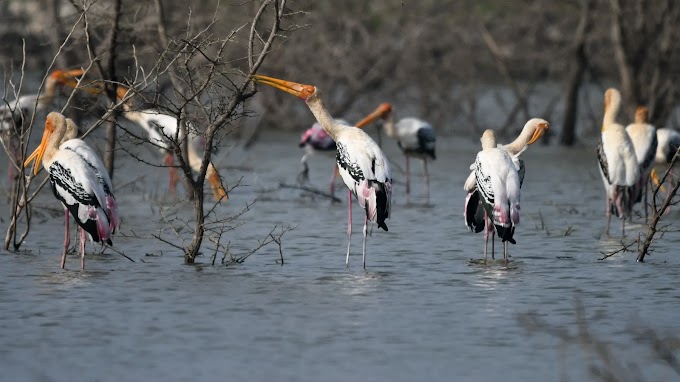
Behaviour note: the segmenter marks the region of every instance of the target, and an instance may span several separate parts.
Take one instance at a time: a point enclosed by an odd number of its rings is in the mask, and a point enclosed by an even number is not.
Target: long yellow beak
[[[228,196],[226,191],[222,185],[219,174],[215,168],[208,177],[209,182],[210,182],[213,193],[216,201],[228,200]]]
[[[391,111],[391,105],[388,103],[382,103],[377,109],[360,121],[355,125],[358,128],[362,128],[367,125],[380,118],[382,118]]]
[[[528,144],[530,145],[534,143],[544,135],[546,131],[548,131],[550,126],[549,123],[540,123],[537,128],[534,132],[531,139],[529,140]]]
[[[310,85],[306,85],[284,80],[266,76],[258,75],[253,75],[252,78],[255,82],[265,84],[294,95],[300,98],[305,99],[314,92],[314,87]]]
[[[40,144],[34,151],[26,160],[24,163],[24,167],[28,167],[28,166],[34,159],[35,161],[33,172],[35,176],[40,170],[40,166],[50,137],[53,132],[53,128],[48,128],[48,125],[51,125],[51,121],[46,122],[46,127]]]

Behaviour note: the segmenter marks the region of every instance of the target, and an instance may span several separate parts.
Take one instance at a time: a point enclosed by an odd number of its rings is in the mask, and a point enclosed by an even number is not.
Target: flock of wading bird
[[[369,219],[386,231],[391,208],[392,180],[389,162],[379,146],[360,128],[381,119],[386,134],[396,140],[406,159],[406,194],[410,194],[409,157],[422,159],[427,199],[429,204],[428,159],[435,159],[435,132],[430,124],[417,118],[404,118],[395,123],[393,109],[389,103],[382,103],[376,110],[353,126],[342,120],[333,118],[324,105],[317,87],[255,74],[252,81],[272,86],[303,99],[318,122],[302,134],[300,145],[308,151],[302,159],[303,169],[299,178],[306,179],[308,175],[307,158],[315,152],[335,153],[337,167],[333,173],[329,190],[332,195],[335,179],[338,173],[348,188],[348,213],[346,267],[349,263],[352,226],[352,194],[364,211],[362,256],[365,270],[367,226]],[[33,175],[38,174],[41,163],[48,172],[53,193],[63,204],[65,211],[65,239],[61,265],[63,269],[69,244],[69,212],[81,228],[80,249],[82,269],[86,234],[93,241],[111,245],[111,236],[120,226],[120,217],[110,178],[100,158],[84,141],[77,139],[78,129],[73,121],[56,112],[47,115],[41,144],[24,161],[24,168],[35,160]],[[489,235],[492,239],[492,259],[494,255],[494,238],[497,234],[504,244],[504,261],[508,265],[508,243],[515,244],[514,231],[520,220],[520,191],[525,172],[522,153],[551,127],[546,120],[535,118],[528,121],[517,139],[506,145],[498,144],[493,130],[486,130],[481,138],[482,149],[470,167],[471,172],[463,187],[467,192],[464,210],[465,225],[473,232],[484,232],[484,259],[486,263]],[[680,134],[670,129],[656,129],[647,122],[647,110],[643,107],[638,108],[635,122],[625,128],[615,122],[620,106],[621,98],[618,90],[610,89],[605,92],[605,109],[602,127],[602,138],[598,146],[598,157],[606,194],[607,235],[612,212],[622,220],[622,234],[633,206],[647,196],[646,187],[650,176],[658,182],[653,170],[654,162],[667,165],[680,145]],[[174,192],[177,179],[169,139],[180,139],[177,119],[156,109],[134,110],[128,99],[123,105],[123,116],[146,130],[148,140],[166,155],[164,163],[171,170],[169,191]],[[47,78],[44,94],[21,97],[0,110],[4,139],[24,123],[32,105],[37,110],[50,108],[58,86],[76,87],[83,70],[56,71]],[[189,128],[188,145],[189,162],[194,171],[200,169],[200,138],[195,129]],[[218,202],[229,198],[215,166],[210,163],[206,175]],[[90,94],[101,94],[104,90],[103,82],[93,81],[78,88]],[[117,89],[118,100],[124,100],[130,89],[120,84]]]

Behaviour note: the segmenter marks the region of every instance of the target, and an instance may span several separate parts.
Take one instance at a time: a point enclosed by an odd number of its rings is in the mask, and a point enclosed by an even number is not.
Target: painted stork
[[[65,209],[65,234],[64,249],[60,266],[64,268],[66,255],[70,241],[69,234],[69,223],[68,212],[72,215],[80,227],[86,231],[94,242],[100,242],[112,245],[110,238],[118,223],[115,219],[119,215],[112,193],[110,197],[113,203],[107,198],[107,192],[102,185],[102,179],[106,172],[103,168],[97,169],[96,165],[84,158],[81,143],[74,143],[69,140],[64,141],[68,126],[64,116],[56,112],[50,112],[47,117],[44,132],[41,143],[24,163],[25,168],[34,160],[34,175],[38,173],[41,162],[49,174],[51,187],[56,198],[60,200]],[[84,234],[81,233],[81,268],[84,269]]]
[[[319,91],[315,86],[302,84],[260,75],[253,75],[253,80],[276,88],[294,95],[304,100],[322,127],[333,139],[336,143],[337,149],[336,159],[339,172],[348,189],[348,221],[347,230],[348,240],[346,260],[346,265],[348,269],[352,229],[351,224],[351,195],[354,194],[359,204],[365,211],[363,231],[363,266],[365,270],[367,225],[368,220],[375,221],[380,229],[389,230],[384,220],[389,217],[391,204],[392,182],[389,163],[385,155],[376,143],[362,130],[355,127],[347,126],[336,122],[324,106]]]
[[[477,187],[476,180],[476,167],[474,163],[470,169],[473,170],[466,181],[464,187],[467,192],[464,209],[464,218],[466,227],[471,231],[477,233],[485,229],[484,240],[484,252],[486,260],[489,235],[491,235],[492,243],[492,259],[494,259],[494,225],[488,223],[488,217],[483,206],[482,198]],[[537,141],[549,130],[550,124],[545,120],[538,118],[533,118],[525,124],[519,136],[511,143],[504,145],[498,145],[498,148],[506,151],[510,156],[518,173],[520,189],[523,183],[525,172],[525,165],[521,155],[528,147]]]
[[[357,126],[365,125],[366,121],[371,121],[381,117],[383,124],[383,128],[387,136],[396,140],[405,157],[406,185],[406,189],[407,201],[410,194],[410,180],[409,157],[419,158],[423,161],[424,179],[426,191],[426,203],[429,204],[429,176],[427,164],[428,159],[436,159],[435,149],[436,137],[433,127],[427,122],[417,118],[410,117],[402,119],[395,123],[394,120],[394,112],[392,106],[388,103],[382,103],[375,111],[357,124]]]
[[[636,203],[643,201],[644,205],[644,215],[646,220],[648,216],[648,201],[647,184],[654,164],[658,143],[656,129],[653,125],[649,124],[648,115],[648,108],[641,106],[636,109],[634,124],[627,125],[626,130],[634,147],[640,173],[639,180],[637,186],[637,196],[635,200]],[[644,202],[642,197],[644,193]]]
[[[10,102],[6,102],[0,106],[0,141],[11,155],[9,162],[8,176],[12,182],[14,175],[14,170],[15,166],[13,162],[22,163],[18,159],[17,146],[14,139],[19,136],[30,121],[34,110],[37,112],[42,112],[51,107],[57,95],[58,88],[72,80],[73,75],[77,75],[77,71],[71,71],[55,70],[46,78],[43,92],[40,94],[30,94],[21,96]]]
[[[606,194],[606,213],[607,221],[605,234],[609,235],[610,220],[612,211],[617,217],[622,218],[622,236],[625,236],[625,220],[630,214],[638,192],[636,186],[639,180],[640,172],[634,146],[631,140],[623,126],[615,122],[620,106],[621,98],[618,90],[611,88],[605,92],[604,101],[604,113],[601,140],[599,141],[597,154]]]
[[[337,148],[335,142],[332,138],[321,126],[317,121],[311,127],[303,132],[298,146],[305,149],[305,153],[301,160],[303,168],[297,178],[300,183],[307,181],[309,178],[309,168],[306,161],[313,155],[320,153],[335,156]],[[338,174],[337,167],[334,167],[329,187],[329,193],[334,196],[335,186],[335,181]],[[345,125],[350,126],[349,122],[343,119],[335,119],[335,122]]]
[[[520,182],[519,173],[514,161],[505,149],[497,147],[495,135],[492,130],[486,130],[481,138],[482,150],[477,154],[474,166],[476,187],[479,191],[485,214],[486,231],[491,233],[494,228],[504,245],[504,259],[507,267],[508,261],[508,243],[516,243],[513,237],[515,229],[520,220]],[[495,228],[487,227],[492,224]]]

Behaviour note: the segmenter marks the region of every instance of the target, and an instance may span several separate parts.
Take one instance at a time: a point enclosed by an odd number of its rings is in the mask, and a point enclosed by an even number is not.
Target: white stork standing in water
[[[488,223],[488,217],[482,203],[482,199],[476,184],[476,180],[475,163],[471,167],[472,171],[465,183],[464,188],[468,193],[466,197],[464,209],[464,216],[466,227],[471,231],[477,233],[486,228],[484,236],[485,243],[484,248],[485,260],[487,255],[488,239],[490,233],[492,240],[492,259],[494,259],[494,226]],[[504,145],[498,145],[498,148],[507,151],[513,161],[519,177],[520,188],[524,180],[525,170],[524,162],[520,156],[529,146],[537,141],[548,131],[550,126],[547,121],[539,118],[533,118],[525,124],[519,136],[511,143]]]
[[[648,115],[648,108],[641,106],[636,109],[635,118],[635,123],[627,125],[626,130],[633,144],[640,172],[639,180],[637,186],[637,196],[635,200],[636,203],[643,201],[644,205],[644,215],[646,220],[648,216],[647,187],[651,171],[653,167],[658,144],[656,129],[653,125],[649,124]],[[644,193],[644,202],[642,197]]]
[[[7,146],[7,152],[11,153],[12,157],[9,161],[8,175],[11,182],[14,177],[14,160],[19,167],[22,160],[18,160],[17,146],[15,142],[16,138],[21,134],[31,119],[35,107],[35,112],[41,112],[52,106],[59,87],[73,80],[73,76],[77,76],[79,71],[82,75],[82,70],[72,71],[55,70],[46,78],[43,92],[40,94],[30,94],[21,96],[11,102],[5,103],[0,106],[0,142]]]
[[[94,163],[86,159],[88,154],[83,154],[82,144],[68,140],[64,141],[68,126],[64,116],[53,111],[47,116],[42,142],[23,164],[26,168],[35,158],[34,174],[38,173],[41,162],[49,174],[51,187],[56,198],[62,202],[66,212],[64,250],[61,261],[61,267],[64,268],[66,255],[70,241],[69,234],[69,222],[68,213],[70,212],[79,226],[87,232],[93,241],[105,243],[112,245],[110,238],[119,223],[117,219],[118,213],[114,198],[109,189],[108,193],[102,185],[108,177],[103,167],[97,167],[102,163]],[[84,234],[81,233],[81,268],[84,268]]]
[[[348,198],[348,241],[346,263],[348,268],[351,239],[351,194],[356,197],[360,206],[365,209],[365,214],[363,232],[363,267],[365,270],[367,224],[368,220],[376,221],[379,228],[388,230],[385,221],[389,216],[391,203],[391,176],[389,164],[381,149],[363,130],[353,127],[340,124],[335,121],[324,106],[319,92],[315,86],[301,84],[265,76],[255,75],[252,80],[280,89],[303,99],[325,131],[333,138],[337,146],[337,154],[336,159],[340,175],[349,189]]]
[[[382,103],[375,111],[357,124],[357,126],[363,126],[368,122],[382,117],[383,123],[383,128],[387,136],[396,140],[405,157],[406,185],[406,189],[407,201],[410,194],[410,177],[409,158],[412,157],[423,160],[424,181],[426,190],[426,203],[429,204],[429,176],[427,164],[428,159],[436,159],[435,149],[436,137],[433,127],[427,122],[417,118],[410,117],[402,119],[395,123],[393,108],[389,103]]]
[[[520,222],[520,179],[518,170],[513,160],[506,150],[497,147],[495,136],[493,130],[486,130],[481,138],[482,150],[477,154],[474,166],[476,187],[479,191],[485,214],[488,218],[484,219],[487,226],[485,231],[490,232],[494,229],[503,242],[504,246],[504,259],[507,267],[508,261],[508,242],[515,244],[514,235],[515,228]],[[494,228],[488,227],[493,224]]]
[[[332,137],[326,132],[317,121],[311,127],[303,132],[298,146],[305,149],[305,154],[301,160],[303,168],[297,178],[300,183],[307,181],[309,178],[309,168],[307,164],[309,157],[318,153],[326,154],[334,156],[337,149],[336,144]],[[335,181],[338,174],[337,167],[334,167],[329,187],[329,193],[334,196],[335,186]],[[336,122],[345,125],[350,126],[349,122],[343,119],[335,119]]]
[[[605,233],[608,236],[612,210],[622,221],[622,236],[625,236],[625,220],[630,214],[637,195],[637,183],[639,179],[640,172],[634,146],[623,126],[615,122],[620,106],[621,100],[620,94],[617,89],[610,88],[605,92],[604,103],[604,114],[601,139],[598,145],[598,157],[600,170],[605,188],[606,196],[606,213],[607,221]]]

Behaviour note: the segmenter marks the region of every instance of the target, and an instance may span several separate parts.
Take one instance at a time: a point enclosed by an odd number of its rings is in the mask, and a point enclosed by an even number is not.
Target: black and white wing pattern
[[[106,202],[106,195],[98,177],[86,161],[72,150],[59,150],[56,154],[48,169],[51,184],[54,195],[61,201],[82,228],[89,234],[95,242],[104,242],[111,244],[110,237],[111,233],[109,219],[104,209]]]
[[[385,221],[389,216],[391,208],[392,179],[389,164],[385,156],[378,146],[360,129],[352,128],[344,131],[348,134],[357,135],[362,139],[343,139],[343,135],[339,136],[336,142],[337,146],[336,160],[341,177],[349,189],[356,197],[360,206],[366,210],[366,215],[369,220],[377,222],[378,227],[388,230]]]

